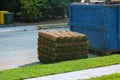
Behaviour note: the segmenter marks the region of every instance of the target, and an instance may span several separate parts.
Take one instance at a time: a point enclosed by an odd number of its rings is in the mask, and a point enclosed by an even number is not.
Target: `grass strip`
[[[59,23],[55,24],[49,24],[39,25],[37,26],[39,31],[41,29],[46,29],[59,28],[64,28],[68,27],[68,23]]]
[[[8,70],[0,71],[0,80],[21,80],[27,78],[31,78],[35,77],[48,75],[62,73],[74,71],[86,69],[98,67],[102,66],[106,66],[114,64],[120,64],[120,55],[116,55],[118,54],[115,55],[107,56],[95,58],[82,59],[76,60],[67,61],[55,63],[49,64],[39,64],[31,66],[24,67],[20,68],[12,69]]]
[[[106,75],[99,77],[88,79],[86,80],[120,80],[120,73],[116,73],[114,74]]]

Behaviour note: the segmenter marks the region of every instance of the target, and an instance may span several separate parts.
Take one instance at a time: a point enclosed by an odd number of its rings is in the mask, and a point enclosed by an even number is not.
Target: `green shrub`
[[[81,0],[10,0],[12,1],[6,0],[0,0],[0,10],[6,10],[14,13],[15,18],[22,21],[33,22],[34,22],[50,18],[64,18],[66,14],[67,16],[68,14],[68,7],[70,2],[79,1]]]
[[[42,1],[38,0],[22,0],[20,1],[21,7],[20,8],[20,12],[16,13],[18,14],[16,15],[20,17],[18,18],[24,21],[31,22],[40,21],[38,20],[43,20],[45,18],[50,16],[50,10],[52,9],[50,5],[48,0],[40,0]]]
[[[5,10],[13,12],[19,11],[20,3],[19,5],[19,0],[0,0],[0,10]]]
[[[57,17],[64,18],[65,17],[66,11],[67,8],[69,4],[69,0],[53,0],[52,2],[51,0],[51,5],[53,9],[52,12],[52,16],[55,18],[59,18]]]
[[[17,17],[18,16],[20,20],[25,21],[32,22],[41,20],[49,18],[53,17],[52,18],[60,17],[59,16],[63,18],[65,15],[65,10],[69,3],[69,0],[21,0],[20,2],[21,6],[20,8],[20,12],[17,13]]]

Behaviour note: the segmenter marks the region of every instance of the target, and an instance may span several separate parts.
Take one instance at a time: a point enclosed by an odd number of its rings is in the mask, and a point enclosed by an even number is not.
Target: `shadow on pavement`
[[[43,64],[41,63],[38,61],[39,62],[35,62],[28,64],[26,64],[18,67],[23,67],[30,66],[38,64]]]

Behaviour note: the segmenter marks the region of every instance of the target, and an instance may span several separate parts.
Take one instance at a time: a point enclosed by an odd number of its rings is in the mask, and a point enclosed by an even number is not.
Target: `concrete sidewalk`
[[[31,26],[19,26],[7,27],[0,27],[0,32],[12,32],[25,31],[31,31],[39,29],[37,27],[37,25],[33,25]]]
[[[97,77],[110,74],[116,73],[120,73],[120,64],[116,65],[114,65],[103,67],[96,68],[83,70],[79,71],[70,72],[61,74],[52,75],[40,77],[36,78],[28,79],[25,80],[75,80],[80,79],[81,80],[88,79],[93,77]]]

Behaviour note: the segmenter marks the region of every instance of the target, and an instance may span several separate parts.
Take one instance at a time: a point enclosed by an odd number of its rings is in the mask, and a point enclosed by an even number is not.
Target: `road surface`
[[[38,59],[37,58],[37,43],[38,33],[39,31],[37,30],[30,31],[32,30],[25,31],[23,30],[18,30],[18,32],[15,28],[15,31],[9,30],[9,29],[6,31],[0,32],[0,70],[6,69],[13,68],[21,67],[33,64],[39,63]],[[49,29],[54,31],[59,30],[68,30],[68,28],[63,28],[59,29]],[[40,31],[44,31],[45,30],[40,30]],[[11,27],[10,29],[12,29]]]
[[[0,70],[8,69],[13,68],[21,67],[30,65],[35,64],[40,64],[39,60],[37,58],[37,44],[38,32],[41,31],[45,31],[43,30],[35,30],[35,27],[31,26],[31,29],[30,27],[28,28],[29,27],[24,28],[26,27],[21,27],[20,29],[20,27],[2,28],[0,31]],[[62,30],[68,30],[68,28],[59,28],[57,29],[49,29],[53,31]],[[91,57],[97,57],[94,55],[88,55]],[[26,29],[27,28],[27,31],[22,30],[24,29]],[[34,30],[31,30],[32,29]]]

